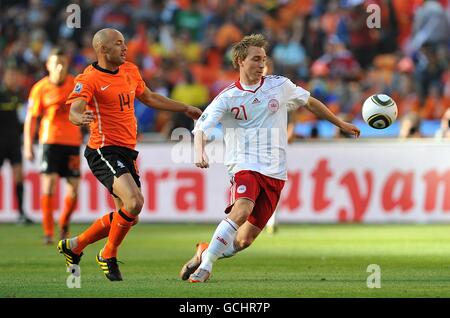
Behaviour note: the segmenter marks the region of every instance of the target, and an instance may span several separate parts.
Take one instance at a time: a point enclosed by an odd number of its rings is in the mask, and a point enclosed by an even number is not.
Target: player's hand
[[[360,135],[360,131],[359,128],[352,124],[345,122],[343,122],[340,126],[339,128],[344,132],[355,136],[357,139]]]
[[[209,160],[204,150],[202,153],[202,155],[197,155],[195,159],[195,165],[200,168],[209,168]]]
[[[79,124],[84,125],[89,124],[94,121],[95,117],[92,110],[85,110],[82,115],[81,118],[81,123]]]
[[[30,160],[28,161],[33,161],[35,157],[33,148],[32,146],[30,147],[24,147],[24,155],[25,159]]]
[[[191,106],[188,106],[187,110],[183,113],[187,114],[185,115],[195,120],[199,118],[201,116],[202,112],[199,108]]]

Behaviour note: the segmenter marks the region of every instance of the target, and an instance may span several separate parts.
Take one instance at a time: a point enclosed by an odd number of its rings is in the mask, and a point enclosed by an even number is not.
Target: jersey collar
[[[257,90],[263,85],[265,77],[264,76],[261,78],[260,85],[254,90],[248,90],[243,88],[240,82],[240,80],[236,81],[235,84],[237,88],[243,91],[251,92],[252,93],[256,93]]]
[[[94,62],[93,64],[92,62],[92,66],[96,69],[102,72],[115,75],[116,74],[119,72],[119,67],[117,70],[113,71],[108,70],[103,68],[98,65],[98,62]]]

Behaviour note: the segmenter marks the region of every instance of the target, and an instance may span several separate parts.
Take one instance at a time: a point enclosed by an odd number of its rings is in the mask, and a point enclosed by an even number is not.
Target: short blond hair
[[[233,65],[236,69],[240,69],[239,68],[238,60],[243,60],[247,57],[248,53],[248,48],[251,46],[262,48],[266,50],[268,45],[268,43],[262,34],[251,34],[253,35],[246,36],[239,42],[233,45],[231,55],[232,53],[232,61]]]

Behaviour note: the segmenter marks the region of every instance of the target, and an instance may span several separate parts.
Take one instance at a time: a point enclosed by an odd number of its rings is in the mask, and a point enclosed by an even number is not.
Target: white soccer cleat
[[[206,282],[209,278],[210,276],[210,272],[204,269],[200,268],[199,267],[189,278],[189,282],[194,283],[202,283]]]

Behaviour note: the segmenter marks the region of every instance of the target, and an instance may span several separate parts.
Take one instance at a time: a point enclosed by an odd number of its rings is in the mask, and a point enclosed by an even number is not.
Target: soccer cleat
[[[201,242],[203,243],[198,243],[196,246],[196,252],[194,256],[186,263],[184,265],[181,270],[179,275],[182,280],[187,280],[191,274],[193,274],[197,269],[200,265],[202,260],[202,253],[207,249],[209,244],[205,242]]]
[[[96,260],[102,270],[107,278],[111,281],[121,281],[123,280],[118,266],[116,257],[106,259],[101,256],[101,251],[96,255]]]
[[[79,265],[81,258],[83,255],[83,253],[79,254],[75,254],[70,248],[70,240],[68,239],[62,239],[64,240],[60,240],[57,247],[60,253],[64,255],[66,260],[66,264],[68,267],[72,265]]]
[[[202,283],[206,282],[209,278],[210,276],[210,272],[204,269],[200,268],[194,272],[189,278],[189,282],[194,283]]]

